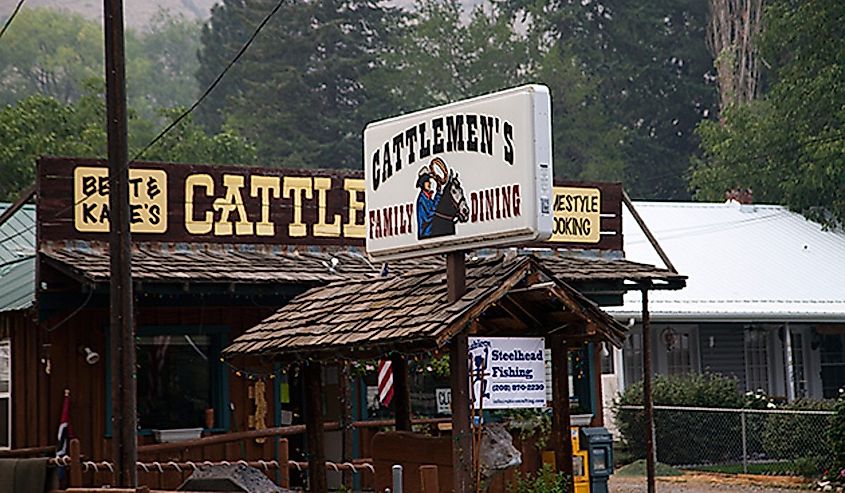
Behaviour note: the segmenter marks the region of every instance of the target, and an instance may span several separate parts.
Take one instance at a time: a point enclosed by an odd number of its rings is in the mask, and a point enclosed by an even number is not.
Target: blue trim
[[[215,423],[213,428],[203,430],[212,433],[221,433],[229,431],[231,420],[229,409],[229,377],[225,366],[219,359],[220,352],[227,346],[230,328],[226,326],[163,326],[149,325],[136,328],[136,337],[143,337],[161,335],[206,335],[211,336],[210,343],[211,354],[209,355],[211,367],[210,371],[211,403],[215,411]],[[104,330],[106,342],[105,359],[106,366],[105,393],[105,438],[112,438],[112,414],[110,332],[107,326]],[[138,435],[147,436],[154,434],[151,428],[138,429]]]

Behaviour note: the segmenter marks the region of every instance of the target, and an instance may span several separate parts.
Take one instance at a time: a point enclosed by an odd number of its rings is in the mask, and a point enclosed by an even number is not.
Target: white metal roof
[[[715,320],[784,322],[793,321],[845,322],[845,231],[829,231],[782,206],[727,203],[661,202],[634,202],[635,207],[679,272],[688,276],[687,288],[677,291],[654,291],[649,293],[649,310],[653,319],[698,321]],[[624,246],[626,259],[662,266],[657,254],[626,208],[623,215]],[[626,294],[624,307],[606,308],[619,317],[639,319],[641,312],[641,295],[637,292]]]

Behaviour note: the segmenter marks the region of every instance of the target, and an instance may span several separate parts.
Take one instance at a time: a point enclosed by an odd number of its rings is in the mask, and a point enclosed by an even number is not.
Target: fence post
[[[82,469],[80,449],[80,440],[75,438],[70,440],[69,449],[70,454],[69,477],[69,487],[82,487]]]
[[[440,489],[439,488],[438,467],[435,465],[420,465],[421,493],[439,493]]]
[[[279,456],[278,454],[280,477],[280,482],[279,486],[283,488],[290,488],[290,482],[289,457],[288,438],[280,438],[278,442],[279,444]]]
[[[747,433],[746,414],[744,410],[740,412],[741,422],[741,432],[742,450],[742,454],[743,472],[747,474],[748,472],[748,464],[747,441]]]

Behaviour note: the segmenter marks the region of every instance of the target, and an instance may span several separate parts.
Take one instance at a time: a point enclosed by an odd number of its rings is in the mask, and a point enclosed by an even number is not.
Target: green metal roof
[[[25,204],[4,223],[0,225],[0,312],[29,308],[33,305],[35,297],[35,206],[31,204]],[[8,203],[0,203],[0,214],[12,205]]]

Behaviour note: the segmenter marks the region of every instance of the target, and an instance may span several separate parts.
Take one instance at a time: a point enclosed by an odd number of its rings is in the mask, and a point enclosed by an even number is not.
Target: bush
[[[544,463],[542,469],[535,474],[523,475],[517,474],[512,491],[515,493],[568,493],[569,479],[564,473],[555,472],[551,466]]]
[[[766,456],[771,459],[804,459],[830,457],[831,443],[830,429],[832,417],[821,415],[770,414],[766,416],[762,431],[762,443]],[[834,409],[834,401],[800,399],[780,407],[784,409],[793,410],[830,411]]]
[[[729,458],[740,449],[740,419],[727,419],[720,413],[671,412],[661,411],[655,413],[655,429],[658,446],[658,461],[675,465],[701,462],[701,451],[706,451],[708,458]],[[736,379],[713,374],[690,374],[682,376],[655,376],[653,383],[653,397],[655,405],[736,408],[741,408],[747,401],[740,392]],[[645,458],[645,413],[640,410],[625,410],[623,406],[642,405],[643,386],[641,382],[627,388],[614,403],[613,410],[616,425],[628,450],[634,458]],[[722,433],[714,433],[715,429]]]
[[[831,417],[828,439],[830,444],[835,465],[833,470],[838,471],[845,470],[845,398],[840,398],[835,402],[834,407],[835,414]]]

